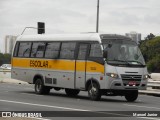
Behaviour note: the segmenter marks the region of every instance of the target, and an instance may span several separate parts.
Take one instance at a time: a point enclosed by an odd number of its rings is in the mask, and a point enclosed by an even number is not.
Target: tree
[[[0,55],[0,65],[4,64],[3,63],[3,60],[4,56],[1,52]]]
[[[10,64],[11,62],[11,55],[10,54],[6,54],[0,53],[0,65],[5,64]]]
[[[147,36],[145,39],[146,40],[150,40],[156,37],[155,36],[155,35],[151,33],[148,35]]]
[[[4,54],[4,57],[5,63],[10,64],[11,62],[11,55],[9,54]]]
[[[141,41],[140,48],[147,64],[148,70],[151,72],[160,72],[160,46],[159,48],[160,44],[160,36],[154,37],[152,36],[154,35],[151,35],[153,38],[149,40],[144,40],[142,43]]]

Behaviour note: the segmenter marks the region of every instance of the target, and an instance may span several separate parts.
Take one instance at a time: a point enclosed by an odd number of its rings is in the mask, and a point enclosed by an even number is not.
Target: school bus
[[[135,101],[138,96],[138,90],[146,90],[147,84],[148,74],[144,59],[138,46],[134,41],[127,37],[121,35],[111,34],[85,33],[81,34],[65,34],[43,35],[22,35],[18,37],[13,51],[12,58],[12,67],[11,74],[12,78],[28,82],[29,83],[35,84],[35,92],[38,94],[48,94],[53,87],[57,91],[63,89],[65,89],[66,94],[69,96],[74,96],[78,95],[80,91],[88,91],[89,98],[92,100],[100,100],[102,95],[115,96],[125,96],[127,101]]]

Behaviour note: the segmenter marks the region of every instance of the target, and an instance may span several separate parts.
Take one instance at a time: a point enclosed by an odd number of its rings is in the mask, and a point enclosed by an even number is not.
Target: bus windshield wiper
[[[107,60],[109,61],[113,61],[124,62],[128,64],[126,65],[130,65],[130,63],[129,62],[125,60],[114,59],[112,60]]]
[[[136,62],[141,65],[146,66],[144,64],[139,61],[135,61],[133,60],[131,61],[127,61],[130,62]]]
[[[118,60],[120,62],[124,62],[128,64],[126,65],[130,65],[130,63],[126,60]]]

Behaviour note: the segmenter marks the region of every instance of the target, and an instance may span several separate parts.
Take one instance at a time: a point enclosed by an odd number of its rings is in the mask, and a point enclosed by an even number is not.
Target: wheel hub
[[[37,91],[40,91],[41,87],[41,84],[39,82],[36,87]]]
[[[91,94],[89,95],[95,96],[97,92],[96,88],[94,87],[92,87],[89,92]]]

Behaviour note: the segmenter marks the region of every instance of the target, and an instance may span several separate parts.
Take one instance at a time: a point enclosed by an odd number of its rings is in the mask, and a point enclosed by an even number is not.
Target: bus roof
[[[86,41],[86,40],[91,41],[100,41],[100,37],[99,34],[95,33],[90,33],[86,34],[82,33],[84,34],[56,34],[48,35],[44,34],[30,35],[20,35],[17,39],[17,41],[45,41],[43,40],[52,41],[59,41],[57,40],[66,41],[73,41],[77,40]]]
[[[52,41],[77,41],[75,40],[80,41],[97,41],[101,42],[101,39],[131,39],[125,36],[114,34],[107,34],[91,33],[81,33],[79,34],[55,34],[49,35],[45,34],[29,35],[20,35],[17,39],[17,41],[45,41],[43,40]]]

